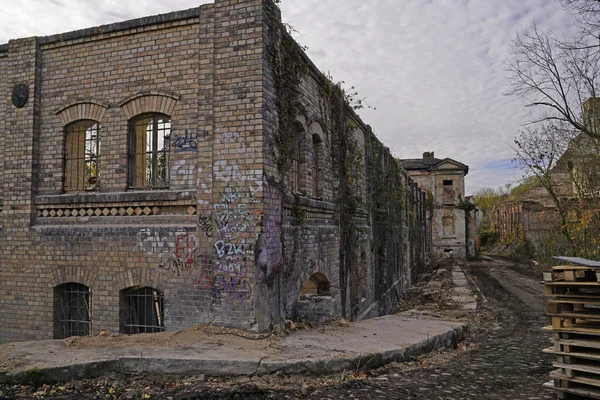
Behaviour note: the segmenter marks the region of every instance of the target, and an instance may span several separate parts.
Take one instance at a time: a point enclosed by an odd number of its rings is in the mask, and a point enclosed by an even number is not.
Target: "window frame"
[[[86,118],[73,121],[63,127],[63,159],[62,192],[65,193],[90,192],[98,191],[100,187],[101,153],[101,137],[102,127],[100,122],[95,120]],[[95,162],[95,178],[94,186],[90,188],[86,188],[86,171],[88,160],[88,142],[93,143],[95,141],[96,155],[90,158],[89,162]],[[73,157],[69,157],[69,142],[73,148],[79,140],[75,135],[83,134],[83,155],[79,154],[79,150],[75,151],[71,150]],[[92,124],[84,130],[72,129],[87,122]],[[95,139],[87,139],[88,132],[95,132]],[[71,187],[67,188],[67,184],[72,182],[75,176],[76,187]],[[79,173],[82,172],[82,187],[79,186]],[[78,162],[82,162],[83,171],[79,171]],[[75,163],[75,167],[70,166],[70,163]],[[74,177],[73,172],[77,172]]]
[[[128,190],[162,190],[169,189],[170,185],[170,169],[171,147],[172,121],[170,116],[162,113],[145,113],[136,116],[130,119],[128,125]],[[139,121],[150,118],[152,121],[152,146],[150,152],[147,150],[142,153],[136,153],[136,127]],[[152,166],[150,172],[150,182],[148,182],[148,177],[145,173],[144,181],[145,185],[138,185],[136,177],[137,173],[136,164],[139,162],[137,156],[150,153],[152,156]],[[166,158],[164,185],[157,185],[158,154],[164,153]],[[159,132],[168,130],[168,135],[163,134],[163,150],[158,150]],[[168,123],[170,127],[160,130],[158,125],[160,120],[164,120],[164,124]]]
[[[61,339],[76,336],[89,336],[92,331],[92,290],[86,285],[74,282],[66,282],[55,287],[53,292],[54,312],[53,320],[54,326],[54,339]],[[81,311],[84,311],[83,318],[79,318],[82,316]],[[82,298],[78,295],[83,295]]]
[[[120,332],[124,334],[157,333],[165,331],[164,318],[164,293],[155,288],[147,286],[133,286],[121,291],[120,296]],[[155,323],[148,324],[148,316]],[[151,304],[149,307],[147,299],[151,298]],[[146,313],[150,310],[151,314]],[[138,307],[143,307],[143,313],[141,308]],[[140,316],[143,315],[143,320]]]

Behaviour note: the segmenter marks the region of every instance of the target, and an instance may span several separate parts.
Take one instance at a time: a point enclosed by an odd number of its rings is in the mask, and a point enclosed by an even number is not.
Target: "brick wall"
[[[379,256],[372,244],[374,220],[370,191],[374,151],[385,156],[396,189],[402,186],[394,168],[395,160],[356,115],[354,137],[363,154],[355,188],[360,205],[353,219],[358,244],[351,249],[341,248],[339,154],[339,133],[327,129],[328,110],[319,105],[327,82],[304,55],[311,72],[301,85],[304,114],[297,117],[303,126],[300,191],[291,193],[289,177],[281,177],[275,162],[278,127],[275,84],[267,48],[270,38],[269,18],[262,0],[220,0],[198,8],[52,36],[15,40],[0,46],[0,85],[6,93],[0,111],[0,144],[5,149],[0,177],[1,220],[0,241],[0,342],[52,338],[55,324],[54,299],[56,288],[71,281],[90,288],[91,334],[106,329],[115,333],[121,329],[124,291],[138,287],[152,287],[164,295],[164,328],[170,331],[208,322],[262,332],[281,319],[297,316],[300,289],[317,272],[326,277],[332,313],[356,319],[389,311],[399,293],[424,264],[417,254],[409,232],[427,228],[419,223],[409,226],[408,209],[392,208],[404,216],[401,225],[379,234],[392,239]],[[165,115],[171,120],[168,169],[169,186],[160,190],[130,190],[132,177],[141,172],[128,156],[132,146],[128,133],[132,119],[151,113]],[[82,119],[99,122],[101,149],[96,192],[64,192],[65,126]],[[10,96],[13,86],[27,83],[30,97],[24,108],[13,107]],[[419,194],[412,189],[403,207],[419,207]],[[356,254],[354,265],[342,264],[346,251]],[[353,268],[360,273],[341,279],[341,268]],[[316,178],[320,180],[318,193],[313,189]],[[314,168],[317,153],[321,167]]]

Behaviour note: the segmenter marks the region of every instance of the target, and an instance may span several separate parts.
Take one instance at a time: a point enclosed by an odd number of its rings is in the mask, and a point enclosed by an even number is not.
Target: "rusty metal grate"
[[[155,333],[164,331],[164,295],[157,290],[150,287],[140,287],[130,289],[124,293],[125,321],[123,332],[127,334],[150,333]]]
[[[66,283],[55,288],[55,330],[54,334],[55,338],[64,338],[74,336],[86,336],[90,334],[91,322],[91,306],[90,302],[91,298],[89,288],[84,285],[76,283]]]

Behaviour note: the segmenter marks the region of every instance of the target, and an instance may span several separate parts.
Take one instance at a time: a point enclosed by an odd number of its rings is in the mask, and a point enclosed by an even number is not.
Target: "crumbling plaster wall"
[[[450,256],[461,258],[466,258],[466,235],[465,212],[457,207],[460,200],[464,198],[464,172],[435,170],[433,171],[410,171],[409,176],[424,190],[433,196],[433,203],[430,208],[430,214],[432,237],[432,256],[436,258]],[[452,181],[452,194],[444,193],[444,181]],[[452,198],[451,202],[447,201],[448,196]]]

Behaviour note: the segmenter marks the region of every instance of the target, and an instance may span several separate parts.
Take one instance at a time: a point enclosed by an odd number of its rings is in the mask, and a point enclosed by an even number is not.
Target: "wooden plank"
[[[574,388],[567,388],[555,387],[554,382],[548,382],[541,385],[545,388],[556,390],[563,393],[573,394],[594,399],[600,399],[600,390],[592,389],[593,388],[588,389]],[[564,398],[566,397],[561,397]]]
[[[594,270],[594,268],[586,266],[572,265],[564,265],[560,266],[556,266],[552,267],[552,270],[555,271],[574,270],[572,271],[583,271]]]
[[[566,327],[554,328],[551,326],[547,326],[541,329],[546,331],[550,331],[568,333],[574,333],[586,335],[596,335],[600,337],[600,327],[596,328],[582,327]]]
[[[583,258],[578,257],[556,256],[555,256],[552,258],[562,261],[582,266],[593,267],[600,267],[600,262]]]
[[[589,373],[596,374],[600,375],[600,366],[594,366],[586,364],[570,364],[558,362],[554,362],[553,365],[556,368],[560,368],[562,369],[576,371]]]
[[[600,361],[600,354],[596,353],[579,352],[567,351],[557,351],[551,347],[542,350],[542,352],[556,355],[570,357],[574,357],[589,360]]]
[[[555,282],[544,282],[544,285],[549,286],[592,286],[599,287],[600,289],[600,283],[596,281],[557,281]]]
[[[573,346],[589,348],[598,349],[600,350],[600,340],[596,341],[588,340],[583,340],[561,339],[553,339],[553,343],[565,346]]]
[[[559,318],[580,319],[584,319],[592,321],[600,321],[600,310],[597,312],[585,312],[581,310],[576,310],[572,311],[568,311],[555,313],[548,313],[550,316]]]
[[[555,301],[556,300],[561,299],[588,299],[592,300],[600,298],[600,293],[597,295],[589,294],[581,295],[583,294],[569,293],[563,293],[565,294],[557,293],[545,293],[546,298],[547,297],[553,297]]]
[[[600,296],[591,296],[593,297],[588,300],[582,299],[552,299],[547,302],[549,303],[570,304],[587,304],[594,305],[598,304],[599,307],[600,305]]]
[[[595,379],[588,377],[574,376],[576,377],[570,377],[567,375],[562,373],[561,369],[550,372],[550,378],[556,379],[583,384],[596,387],[600,387],[600,379]]]

